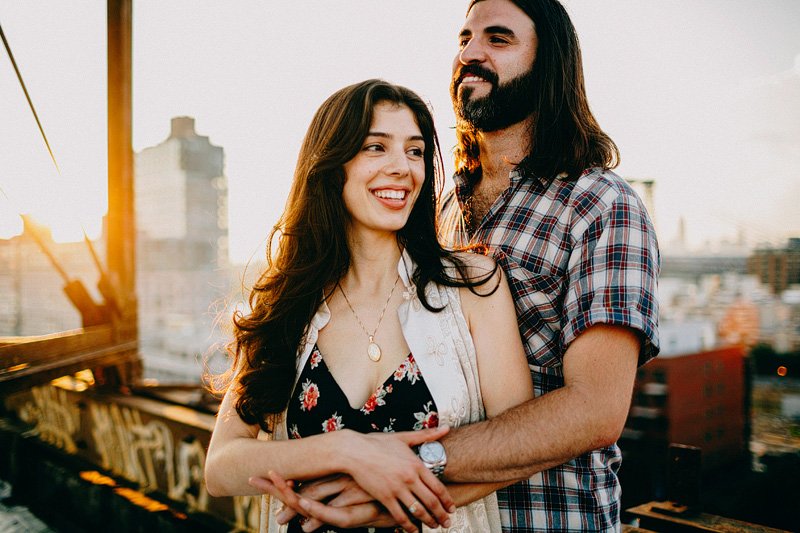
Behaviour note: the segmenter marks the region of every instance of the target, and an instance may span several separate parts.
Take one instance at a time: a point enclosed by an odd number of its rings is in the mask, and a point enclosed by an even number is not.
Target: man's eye
[[[493,44],[501,44],[503,45],[508,44],[508,41],[502,38],[498,37],[490,37],[489,41]]]
[[[461,38],[463,39],[459,39],[458,45],[459,43],[459,48],[463,48],[469,43],[469,39],[465,38]]]

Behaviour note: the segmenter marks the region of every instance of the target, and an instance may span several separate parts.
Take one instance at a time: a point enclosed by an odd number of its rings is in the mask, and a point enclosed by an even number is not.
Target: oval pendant
[[[368,351],[367,349],[369,359],[374,362],[378,362],[381,358],[382,353],[380,348],[375,342],[370,342],[368,346]]]

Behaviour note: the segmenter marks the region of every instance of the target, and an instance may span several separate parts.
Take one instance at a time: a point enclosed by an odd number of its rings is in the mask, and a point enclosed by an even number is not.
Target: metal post
[[[118,327],[119,340],[128,340],[137,338],[136,288],[135,279],[135,236],[132,129],[132,0],[107,0],[108,148],[108,202],[107,235],[107,263],[112,283],[117,287],[121,300],[122,316]]]

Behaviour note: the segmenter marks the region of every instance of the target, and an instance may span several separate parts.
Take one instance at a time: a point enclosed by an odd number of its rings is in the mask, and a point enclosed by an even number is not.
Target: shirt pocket
[[[513,258],[505,254],[499,254],[495,259],[503,268],[508,280],[517,309],[518,318],[522,318],[534,311],[544,322],[551,323],[560,321],[562,302],[562,288],[563,279],[560,275],[544,271],[536,272],[519,265]]]
[[[549,366],[560,365],[559,350],[559,340],[563,302],[563,277],[555,273],[547,272],[534,272],[520,265],[508,255],[500,253],[494,257],[504,269],[515,304],[520,332],[526,347],[529,363],[541,366]]]

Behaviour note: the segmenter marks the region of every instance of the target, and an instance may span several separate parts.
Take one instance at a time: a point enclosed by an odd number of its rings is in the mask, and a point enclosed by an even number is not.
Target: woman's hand
[[[349,432],[348,441],[341,448],[341,470],[350,475],[361,488],[383,505],[400,526],[409,531],[417,531],[408,516],[410,514],[430,527],[449,527],[450,521],[448,514],[455,511],[455,504],[443,483],[428,469],[410,448],[425,442],[440,439],[450,430],[447,426],[437,428],[393,433],[363,433]]]

